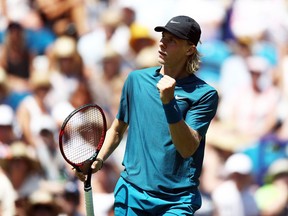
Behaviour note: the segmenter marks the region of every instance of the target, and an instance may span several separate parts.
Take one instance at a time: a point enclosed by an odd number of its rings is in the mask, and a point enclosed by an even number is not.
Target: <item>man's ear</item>
[[[196,48],[195,45],[190,45],[188,49],[187,48],[186,52],[187,55],[191,55],[195,52]]]

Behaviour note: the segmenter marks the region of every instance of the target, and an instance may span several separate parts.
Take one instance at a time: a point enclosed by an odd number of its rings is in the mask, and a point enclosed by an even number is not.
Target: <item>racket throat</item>
[[[84,184],[84,190],[87,192],[91,190],[92,189],[91,184],[92,171],[90,167],[90,171],[89,169],[86,180]]]
[[[91,185],[88,185],[88,187],[85,183],[84,190],[86,192],[87,192],[91,190],[92,190],[92,189]]]

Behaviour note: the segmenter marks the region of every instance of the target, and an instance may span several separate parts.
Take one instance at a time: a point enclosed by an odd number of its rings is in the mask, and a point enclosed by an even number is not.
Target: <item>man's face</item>
[[[158,60],[160,64],[169,66],[173,67],[175,64],[175,66],[185,62],[189,55],[188,56],[187,50],[194,45],[189,45],[187,41],[179,38],[168,32],[164,31],[163,33],[162,31],[162,37],[159,44],[158,56]]]

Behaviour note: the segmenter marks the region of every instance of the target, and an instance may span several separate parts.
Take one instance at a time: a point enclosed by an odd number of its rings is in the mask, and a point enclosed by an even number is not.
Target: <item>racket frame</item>
[[[77,172],[82,172],[80,168],[84,163],[88,162],[91,164],[95,161],[101,149],[105,139],[106,134],[107,126],[106,118],[104,112],[101,107],[96,104],[86,104],[82,106],[81,106],[70,113],[66,118],[62,124],[59,134],[59,145],[61,153],[66,162],[76,169]],[[103,131],[100,139],[94,154],[89,158],[85,161],[81,163],[74,163],[67,158],[64,151],[63,146],[62,138],[65,132],[65,128],[70,119],[77,113],[83,110],[85,110],[90,108],[94,107],[99,110],[103,119]],[[92,170],[91,165],[88,170],[86,179],[84,182],[85,199],[86,211],[87,216],[94,216],[93,199],[91,181],[92,174]]]

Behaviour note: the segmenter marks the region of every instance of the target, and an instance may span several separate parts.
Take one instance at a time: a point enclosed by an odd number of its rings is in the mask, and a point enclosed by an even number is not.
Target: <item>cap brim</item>
[[[166,30],[164,26],[158,26],[153,29],[157,32],[161,32],[165,30]]]
[[[157,32],[161,32],[166,31],[172,34],[181,39],[187,40],[190,39],[184,36],[178,32],[172,29],[168,28],[164,26],[158,26],[153,29]]]

